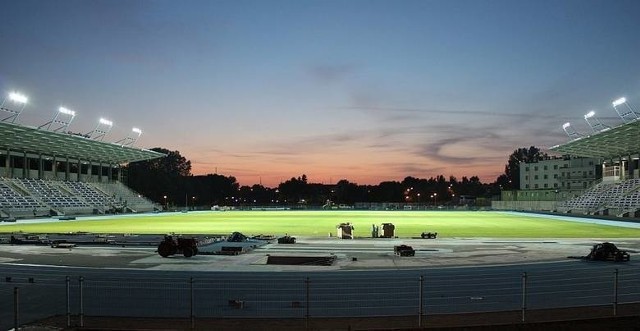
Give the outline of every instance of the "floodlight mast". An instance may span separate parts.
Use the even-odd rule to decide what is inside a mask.
[[[136,127],[133,127],[131,131],[131,135],[126,137],[126,138],[119,140],[114,143],[118,144],[122,144],[122,146],[131,146],[136,143],[142,134],[142,130]]]
[[[46,130],[50,130],[55,132],[62,130],[63,132],[66,131],[69,126],[75,117],[76,112],[67,108],[63,106],[60,106],[57,111],[52,120],[38,127],[39,129],[45,127]],[[52,130],[51,130],[51,126],[54,124],[60,125]]]
[[[15,123],[19,116],[26,106],[28,99],[26,96],[17,92],[11,92],[3,101],[0,105],[0,110],[11,114],[11,115],[1,120],[0,121],[7,121],[11,120],[11,123]],[[12,104],[21,105],[15,109],[5,107],[8,99]]]
[[[634,109],[626,99],[625,97],[622,97],[613,101],[612,105],[615,110],[624,123],[625,123],[640,119],[640,116]],[[624,105],[626,107],[621,107]]]
[[[594,133],[596,133],[610,129],[610,127],[603,124],[600,120],[595,117],[595,111],[594,112],[593,110],[584,115],[585,120],[590,127]]]
[[[568,122],[564,124],[563,125],[562,127],[564,131],[572,140],[577,139],[583,137],[583,135],[579,133],[573,128],[569,122]]]
[[[109,120],[102,118],[100,118],[94,130],[88,133],[87,134],[88,138],[102,141],[106,135],[110,132],[113,126],[113,122]]]

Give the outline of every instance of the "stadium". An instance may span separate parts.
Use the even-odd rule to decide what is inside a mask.
[[[339,329],[455,327],[552,323],[556,328],[636,322],[640,294],[638,262],[585,261],[577,257],[585,256],[595,243],[611,241],[632,254],[640,250],[640,223],[636,222],[640,205],[640,181],[638,171],[640,120],[630,107],[619,114],[624,123],[614,128],[595,127],[593,135],[583,136],[563,126],[572,141],[552,148],[556,153],[603,159],[603,180],[572,199],[554,202],[553,208],[525,209],[516,203],[496,202],[491,210],[440,210],[247,210],[164,212],[161,205],[146,198],[124,185],[124,164],[164,157],[161,153],[133,147],[140,131],[114,143],[103,141],[111,123],[101,120],[91,134],[79,135],[66,131],[74,114],[63,108],[52,121],[36,128],[16,123],[20,111],[6,103],[1,110],[9,115],[0,122],[0,210],[2,241],[0,258],[3,281],[0,291],[0,329],[45,325],[57,329],[110,328],[237,329]],[[168,233],[199,238],[198,255],[187,258],[177,254],[164,259],[157,254],[158,244]],[[403,245],[412,247],[413,256],[404,256],[394,249]],[[295,237],[296,244],[278,244],[277,237]],[[617,110],[629,105],[624,101],[613,105]],[[11,102],[20,104],[19,95],[13,95]],[[385,224],[394,224],[389,234]]]

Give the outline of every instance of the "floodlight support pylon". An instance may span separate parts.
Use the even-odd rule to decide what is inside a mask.
[[[579,133],[568,123],[566,123],[563,127],[564,132],[568,135],[569,138],[573,140],[575,139],[582,138],[583,136],[583,135]]]
[[[109,125],[99,122],[98,123],[94,129],[88,133],[87,134],[88,138],[96,140],[103,141],[104,137],[111,131],[113,125]],[[96,136],[92,135],[96,134]]]
[[[16,110],[6,107],[5,106],[7,100],[6,96],[3,101],[0,105],[0,110],[8,113],[13,114],[0,120],[0,121],[4,122],[10,120],[11,120],[11,123],[15,123],[17,120],[19,116],[26,106],[26,102],[22,102],[22,108],[21,106],[19,110]]]
[[[54,118],[50,121],[38,127],[39,129],[42,128],[46,127],[45,129],[49,131],[57,132],[61,130],[65,132],[75,117],[75,113],[73,114],[65,114],[59,111],[54,115]],[[61,115],[65,115],[70,118],[68,120],[60,119]],[[60,126],[52,130],[51,131],[51,126],[54,124],[59,124]]]
[[[586,116],[585,114],[585,120],[594,133],[597,133],[606,130],[610,129],[610,127],[602,123],[597,117],[593,116]]]
[[[622,99],[625,101],[619,104],[613,103],[613,107],[616,112],[622,120],[625,124],[626,123],[640,119],[640,115],[636,112],[630,103],[625,99]],[[626,106],[625,108],[621,107],[622,105]],[[619,109],[619,107],[621,108],[623,109]]]
[[[117,144],[121,144],[123,146],[131,146],[135,144],[140,137],[142,133],[143,132],[139,129],[135,128],[132,130],[133,134],[133,135],[128,136],[113,143]]]

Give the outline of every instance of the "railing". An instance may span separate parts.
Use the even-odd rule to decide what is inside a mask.
[[[480,312],[521,311],[521,322],[527,321],[530,310],[602,306],[609,307],[609,316],[616,316],[619,304],[640,303],[640,270],[629,264],[613,265],[575,261],[570,263],[519,266],[380,271],[255,273],[247,272],[208,273],[204,272],[157,272],[140,270],[86,271],[84,275],[64,276],[67,271],[54,268],[42,274],[4,272],[9,275],[0,280],[0,329],[6,329],[54,315],[66,316],[67,326],[86,326],[91,319],[100,316],[152,318],[179,318],[191,320],[192,327],[201,318],[291,318],[309,320],[316,318],[394,316],[415,316],[416,326],[421,327],[431,315]]]

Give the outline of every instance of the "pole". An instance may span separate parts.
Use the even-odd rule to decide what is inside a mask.
[[[418,324],[419,328],[422,328],[423,310],[423,293],[424,277],[421,275],[419,278],[419,313]]]
[[[522,314],[521,318],[521,322],[525,323],[526,317],[525,319],[525,314],[527,306],[526,295],[527,297],[527,272],[523,272],[522,277],[522,303],[521,310]]]
[[[65,280],[66,286],[66,311],[67,323],[67,327],[71,327],[71,322],[70,303],[70,277],[68,276],[67,275]]]
[[[19,303],[19,289],[18,287],[14,287],[14,330],[19,330],[19,320],[18,315],[19,317],[19,311],[18,307]]]
[[[83,297],[83,284],[84,280],[83,276],[79,276],[79,313],[80,327],[84,327],[84,316]]]
[[[309,305],[310,303],[310,281],[308,276],[305,281],[306,293],[305,315],[305,321],[306,329],[309,329],[309,325],[310,309]]]
[[[618,283],[619,271],[617,267],[614,271],[614,285],[613,290],[614,288],[613,297],[614,295],[613,302],[613,316],[617,316],[618,295]]]
[[[190,315],[191,329],[194,329],[195,327],[194,308],[194,281],[192,276],[190,279]]]

